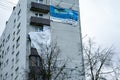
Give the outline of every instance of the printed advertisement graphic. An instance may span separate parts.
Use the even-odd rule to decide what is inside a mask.
[[[59,8],[52,6],[50,6],[50,14],[52,18],[51,19],[55,21],[55,20],[61,22],[73,24],[77,22],[78,22],[78,11],[76,11],[69,9],[63,8]]]

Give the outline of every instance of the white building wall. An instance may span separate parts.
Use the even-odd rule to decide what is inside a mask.
[[[30,24],[30,17],[35,15],[36,12],[32,11],[30,11],[31,3],[31,1],[37,1],[35,0],[20,0],[18,3],[18,4],[13,12],[6,25],[6,27],[0,39],[0,45],[2,45],[2,47],[0,47],[0,62],[2,62],[3,63],[0,68],[0,80],[27,80],[28,76],[27,74],[29,70],[29,61],[28,57],[30,54],[30,42],[28,39],[28,33],[32,31],[36,31],[36,27],[31,25]],[[50,25],[52,32],[52,39],[53,41],[57,41],[58,45],[59,45],[63,55],[62,56],[63,58],[67,58],[68,57],[72,59],[72,62],[70,62],[68,67],[72,68],[73,67],[76,65],[80,65],[81,67],[81,69],[84,73],[83,63],[82,50],[80,49],[82,44],[81,38],[81,34],[80,25],[76,26],[75,26],[68,24],[61,23],[55,22],[51,22],[51,27]],[[79,10],[78,5],[79,7],[78,0],[64,0],[64,2],[62,2],[58,5],[64,8],[70,8],[72,5],[73,7],[71,9],[75,10]],[[43,15],[43,18],[50,19],[50,13]],[[51,4],[55,5],[61,1],[59,0],[50,0],[54,2]],[[19,43],[20,43],[19,47],[16,48],[16,42],[19,37],[20,37]],[[43,3],[49,5],[50,3],[49,0],[45,0],[43,0]],[[10,38],[8,42],[6,42],[7,38],[10,33]],[[7,51],[8,45],[9,47],[9,51]],[[81,80],[84,80],[84,75],[82,79],[81,77]],[[73,3],[74,1],[75,6],[73,6]],[[14,49],[13,50],[13,45],[15,45]],[[78,55],[79,54],[82,56],[78,57]],[[3,44],[3,40],[5,39],[5,41]],[[8,64],[6,64],[6,63],[8,59]],[[3,50],[5,52],[2,54]],[[18,25],[20,25],[19,27],[18,29]],[[18,62],[15,61],[18,60]],[[17,56],[18,53],[18,58]],[[19,12],[20,10],[20,14]],[[4,43],[4,47],[3,45]],[[18,68],[18,72],[17,70]],[[1,76],[2,74],[2,78]]]
[[[26,71],[26,20],[27,22],[26,15],[27,15],[26,12],[26,7],[27,1],[21,0],[18,3],[18,5],[16,7],[13,11],[9,19],[7,25],[6,23],[6,27],[0,39],[1,39],[0,44],[4,45],[3,47],[2,45],[2,50],[0,51],[4,51],[3,56],[3,58],[1,58],[1,62],[3,62],[3,63],[0,69],[0,74],[2,74],[2,77],[0,77],[0,80],[26,80],[25,77],[26,77],[25,73],[26,75],[25,69]],[[10,39],[6,42],[8,35],[10,35]],[[1,42],[4,38],[5,39],[5,43]],[[18,43],[17,45],[17,40],[20,36],[20,40],[19,38]],[[1,57],[2,56],[2,52],[0,52]],[[8,64],[6,63],[7,61],[8,59]],[[9,50],[6,49],[9,47]],[[13,50],[13,46],[14,44],[14,48]],[[19,45],[18,47],[16,46]],[[25,79],[22,79],[23,78]]]

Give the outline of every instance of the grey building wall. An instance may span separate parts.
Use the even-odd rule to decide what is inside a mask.
[[[52,40],[57,42],[57,43],[61,50],[62,58],[60,59],[68,59],[68,58],[72,60],[69,63],[68,61],[68,65],[67,67],[72,69],[76,67],[74,66],[79,66],[79,69],[78,70],[82,73],[73,73],[76,74],[72,76],[75,77],[74,79],[78,80],[78,79],[81,80],[85,80],[84,71],[84,62],[83,58],[82,45],[82,36],[81,29],[80,20],[80,16],[79,17],[78,24],[76,26],[69,24],[61,23],[56,21],[55,23],[55,21],[51,22],[52,36]],[[79,9],[79,0],[63,0],[65,1],[56,0],[51,0],[53,5],[56,6],[57,1],[58,1],[58,3],[60,7],[70,9],[75,10],[79,12],[80,12]],[[77,78],[76,77],[76,75],[79,75],[79,77]],[[80,13],[78,14],[80,15]]]
[[[21,0],[20,0],[18,4],[14,9],[8,21],[7,22],[6,27],[0,39],[1,41],[0,40],[0,45],[2,45],[0,53],[1,57],[1,61],[0,62],[2,62],[2,64],[0,70],[1,70],[0,73],[1,75],[0,80],[26,80],[26,75],[25,77],[26,71],[25,73],[26,67],[26,20],[27,22],[26,17],[26,7],[27,1]],[[5,40],[4,42],[3,44],[3,40]]]
[[[61,55],[62,59],[61,57],[62,60],[68,59],[72,60],[68,63],[68,66],[67,67],[72,69],[76,67],[77,66],[79,66],[79,70],[81,70],[81,73],[77,75],[79,75],[79,79],[81,76],[81,79],[79,80],[84,80],[84,68],[83,57],[82,48],[81,50],[82,42],[81,33],[80,29],[80,25],[76,26],[75,26],[68,24],[61,23],[55,22],[51,22],[52,34],[52,38],[53,42],[57,42],[57,43],[60,48],[62,56]]]
[[[2,63],[0,67],[0,80],[26,80],[28,79],[29,67],[29,56],[31,52],[30,51],[31,46],[30,45],[30,41],[28,38],[28,33],[32,31],[32,32],[36,32],[38,31],[38,27],[31,25],[30,24],[30,20],[31,16],[36,16],[36,12],[38,14],[43,14],[43,16],[42,17],[46,19],[50,19],[50,13],[48,13],[46,14],[30,10],[31,4],[31,2],[35,2],[38,0],[20,0],[17,5],[15,9],[13,11],[6,25],[6,27],[0,39],[0,62]],[[52,38],[53,41],[57,41],[58,45],[59,45],[61,50],[62,50],[62,59],[70,58],[72,59],[72,63],[71,61],[68,66],[69,68],[73,68],[76,65],[81,66],[82,73],[83,71],[84,73],[83,62],[83,56],[81,47],[82,43],[81,36],[81,32],[80,25],[75,26],[68,24],[60,23],[52,21],[51,21],[50,25],[51,30]],[[52,2],[51,4],[49,0],[43,0],[43,4],[47,4],[48,5],[53,4],[55,7],[57,2],[60,6],[64,8],[71,8],[71,6],[73,10],[78,10],[79,12],[79,7],[78,0],[64,0],[64,2],[61,2],[60,1],[61,0],[51,0]],[[84,75],[83,78],[79,79],[81,80],[84,80]],[[74,7],[73,5],[73,1],[75,5]],[[79,53],[82,56],[78,56]]]

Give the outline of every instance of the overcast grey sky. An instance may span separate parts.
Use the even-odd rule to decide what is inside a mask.
[[[0,0],[0,36],[1,36],[3,31],[5,27],[6,22],[10,16],[13,8],[14,5],[15,7],[15,4],[19,1],[17,0]]]
[[[114,45],[114,48],[116,48],[116,52],[119,53],[120,51],[120,23],[120,0],[80,0],[80,4],[81,16],[81,23],[83,36],[87,34],[88,34],[89,37],[94,37],[95,41],[99,44],[106,47],[113,45]]]
[[[83,36],[87,34],[89,35],[87,36],[94,38],[97,43],[101,45],[106,47],[107,46],[115,45],[113,46],[116,48],[116,52],[118,52],[119,54],[120,50],[120,22],[119,18],[120,20],[120,0],[78,0],[80,1],[81,23]],[[12,10],[13,4],[9,4],[9,3],[6,4],[7,1],[15,3],[19,0],[0,0],[0,35],[1,35],[5,26],[5,23],[8,19],[10,15]],[[5,6],[2,6],[3,5]]]

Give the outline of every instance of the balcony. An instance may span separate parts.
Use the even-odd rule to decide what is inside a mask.
[[[31,48],[31,52],[30,57],[33,56],[39,56],[37,50],[35,48]]]
[[[41,67],[35,66],[30,66],[30,73],[35,74],[42,74],[43,71]]]
[[[31,2],[31,6],[30,10],[35,11],[41,12],[44,13],[48,13],[50,9],[49,5],[47,5],[39,3]]]
[[[42,65],[42,59],[35,48],[31,48],[31,54],[29,56],[29,61],[31,66],[38,66]]]
[[[41,26],[45,25],[50,26],[50,20],[48,19],[46,19],[38,17],[34,17],[32,16],[30,20],[30,24],[32,25]]]

